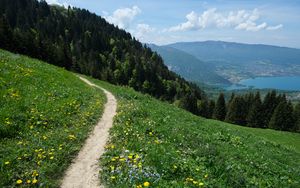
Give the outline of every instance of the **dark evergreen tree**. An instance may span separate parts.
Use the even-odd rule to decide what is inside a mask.
[[[290,102],[282,101],[277,105],[277,106],[275,109],[270,121],[269,126],[269,128],[279,130],[284,130],[286,131],[291,130],[293,129],[295,125],[294,123],[293,110],[292,106]]]
[[[295,122],[294,131],[299,132],[300,132],[300,102],[295,106],[294,113],[294,120]]]
[[[220,94],[217,100],[213,115],[213,118],[219,120],[223,121],[225,119],[226,113],[226,107],[224,95],[225,94],[221,93]]]
[[[187,95],[183,97],[180,101],[179,106],[180,107],[195,114],[199,113],[198,112],[197,105],[197,99],[194,94],[187,94]]]
[[[215,107],[215,101],[214,100],[210,100],[208,108],[208,118],[212,118]]]
[[[207,118],[209,118],[209,106],[208,101],[204,99],[205,100],[198,100],[197,104],[198,108],[198,112],[200,116]]]
[[[231,103],[235,96],[235,93],[231,93],[230,100],[229,98],[228,104]]]
[[[270,92],[265,96],[262,106],[263,110],[262,109],[263,115],[263,121],[264,121],[263,125],[266,126],[263,128],[267,128],[273,113],[275,109],[278,104],[277,95],[275,90],[274,90]]]
[[[263,126],[264,121],[263,123],[262,112],[262,106],[261,97],[259,92],[257,92],[253,101],[251,105],[250,103],[250,106],[247,118],[247,126],[252,127],[260,127],[262,128],[266,126]]]
[[[228,111],[226,115],[225,121],[231,123],[235,124],[244,125],[246,124],[246,119],[245,106],[245,102],[243,98],[244,97],[237,96],[236,95],[230,104],[229,103]]]

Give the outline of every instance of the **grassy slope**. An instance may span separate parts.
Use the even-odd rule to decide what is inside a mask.
[[[299,187],[300,160],[299,149],[300,134],[258,129],[250,129],[221,122],[200,118],[173,106],[156,100],[148,96],[142,95],[130,89],[112,86],[100,81],[92,80],[98,84],[112,91],[119,100],[118,114],[115,120],[115,124],[111,131],[111,140],[107,147],[107,151],[101,160],[103,169],[102,178],[109,187],[142,187],[144,182],[149,182],[151,186],[164,187],[242,187],[248,186],[255,187]],[[280,139],[275,138],[280,135]]]
[[[92,88],[88,86],[71,73],[64,70],[33,59],[0,50],[0,187],[10,187],[17,186],[17,181],[22,180],[21,186],[34,186],[57,187],[64,171],[71,161],[89,132],[102,113],[103,105],[105,101],[105,97],[102,91]]]

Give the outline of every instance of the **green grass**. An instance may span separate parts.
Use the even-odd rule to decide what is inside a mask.
[[[102,181],[106,183],[108,187],[144,187],[144,182],[149,182],[151,187],[300,187],[300,162],[299,147],[300,135],[295,133],[280,132],[271,130],[255,129],[246,128],[217,121],[200,118],[169,104],[154,99],[149,96],[140,94],[128,88],[116,87],[100,81],[91,80],[95,83],[112,91],[118,99],[118,113],[110,133],[110,142],[106,147],[106,152],[101,158],[102,171],[101,176]]]
[[[262,129],[246,127],[234,125],[232,125],[229,127],[228,128],[234,131],[238,131],[242,133],[240,134],[245,134],[250,133],[258,137],[260,137],[274,143],[275,144],[279,144],[284,147],[288,148],[297,152],[298,152],[300,156],[300,134],[298,133],[286,132],[273,130],[271,129]]]
[[[64,171],[76,154],[91,129],[101,115],[105,101],[105,97],[101,90],[90,87],[81,81],[73,74],[64,70],[33,59],[0,50],[0,187],[12,187],[16,186],[31,187],[59,187],[59,181],[62,177]]]

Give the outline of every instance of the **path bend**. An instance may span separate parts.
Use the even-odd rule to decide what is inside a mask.
[[[77,156],[67,170],[65,175],[62,181],[61,188],[96,188],[103,187],[100,182],[99,175],[100,170],[98,160],[100,156],[104,153],[105,149],[105,145],[108,140],[109,134],[109,130],[113,124],[113,119],[116,114],[117,102],[113,94],[106,90],[92,83],[86,79],[79,76],[79,78],[87,84],[91,86],[96,87],[104,91],[107,98],[107,101],[105,105],[104,110],[102,117],[94,128],[93,132],[89,136],[82,147]]]

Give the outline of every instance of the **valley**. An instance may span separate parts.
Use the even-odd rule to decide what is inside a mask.
[[[187,42],[170,44],[165,46],[149,46],[160,54],[172,70],[189,80],[197,82],[202,82],[206,84],[223,87],[227,87],[233,84],[238,84],[242,80],[259,77],[300,76],[300,64],[299,60],[300,56],[300,50],[296,49],[265,45],[257,45],[234,43],[219,41],[205,41],[203,42]],[[171,59],[168,57],[176,57],[179,53],[175,49],[181,51],[199,61],[183,61],[178,58]],[[205,72],[210,75],[214,75],[220,79],[217,80],[213,80],[209,77],[197,78],[197,75],[206,75],[202,73]],[[167,48],[173,49],[168,51],[168,54],[163,50]],[[193,70],[196,72],[190,72],[187,70]],[[190,69],[183,68],[185,67],[190,67]],[[197,69],[192,69],[196,67],[200,67]],[[271,51],[275,53],[270,53]]]

